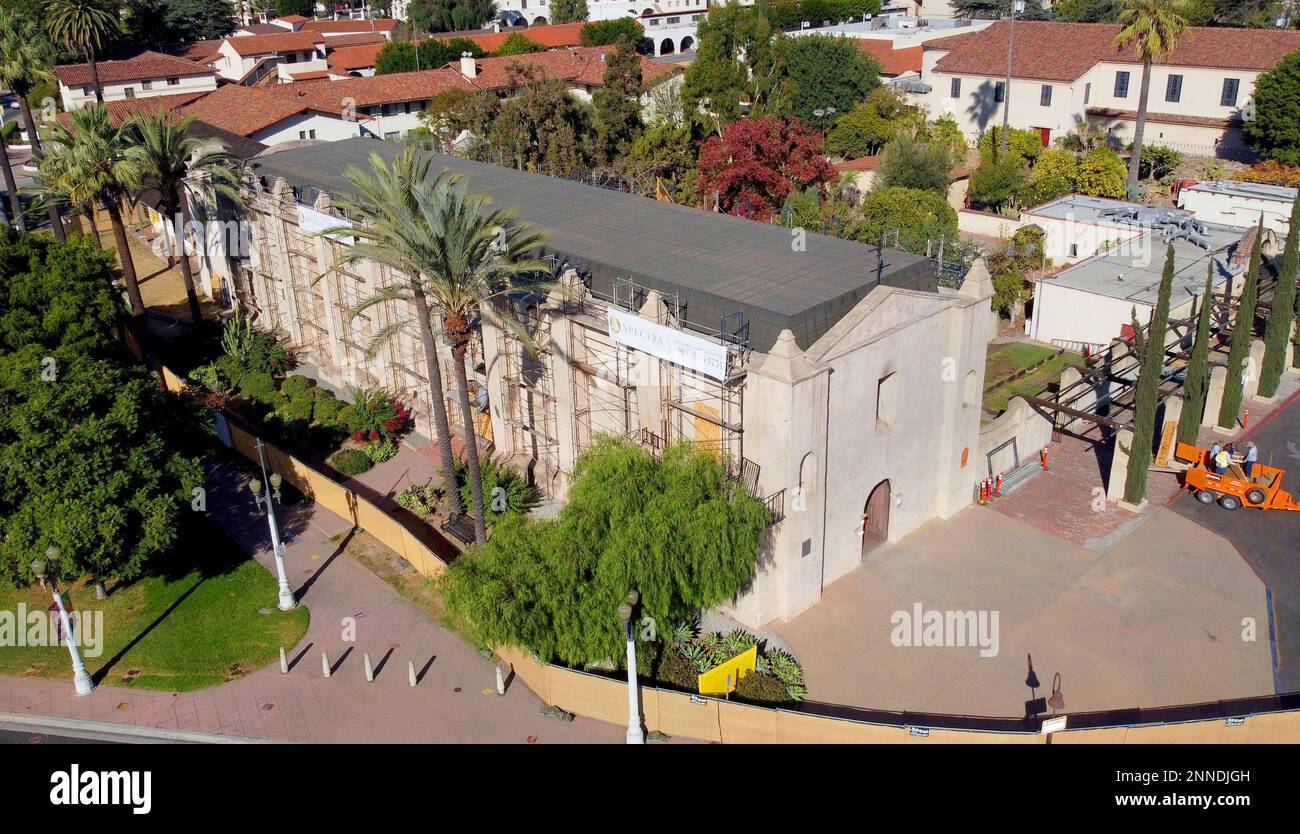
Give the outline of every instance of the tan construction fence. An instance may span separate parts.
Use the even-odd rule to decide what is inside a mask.
[[[1004,719],[971,719],[939,720],[940,724],[966,723],[962,729],[936,727],[899,720],[884,722],[762,707],[643,686],[639,687],[644,725],[650,731],[718,742],[739,743],[1047,743],[1049,737],[1030,730],[989,730],[987,725],[1012,723]],[[1196,707],[1175,707],[1146,711],[1141,721],[1119,719],[1108,725],[1053,733],[1050,743],[1300,743],[1300,694],[1208,704],[1202,710],[1218,713],[1212,718],[1185,718]],[[399,521],[361,495],[278,448],[262,442],[268,465],[314,502],[365,530],[424,574],[436,577],[447,564]],[[497,654],[512,667],[516,675],[543,701],[575,714],[618,724],[627,723],[627,682],[545,663],[517,649],[500,649]],[[257,462],[256,437],[230,419],[226,420],[234,449],[247,458]],[[171,392],[183,391],[187,383],[168,368],[162,367],[163,384]]]

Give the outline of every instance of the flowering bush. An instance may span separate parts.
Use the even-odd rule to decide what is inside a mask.
[[[355,441],[377,441],[381,438],[395,440],[411,428],[412,418],[406,405],[385,389],[381,388],[364,389],[354,388],[351,393],[353,401],[351,407],[340,412],[340,418],[346,416],[348,427]]]

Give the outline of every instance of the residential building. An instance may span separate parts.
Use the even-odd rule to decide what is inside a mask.
[[[1118,25],[1019,20],[1014,26],[1009,95],[1011,127],[1038,131],[1045,146],[1085,122],[1109,135],[1112,143],[1121,147],[1132,141],[1143,68],[1132,48],[1115,48]],[[1153,66],[1145,142],[1167,146],[1187,154],[1243,157],[1248,155],[1240,127],[1249,114],[1256,77],[1300,46],[1300,30],[1188,28],[1171,57]],[[923,99],[931,117],[953,116],[971,141],[1002,122],[1011,24],[1001,20],[983,30],[925,42],[921,80],[929,87]]]
[[[601,46],[495,58],[463,58],[438,69],[373,76],[298,81],[294,83],[251,87],[230,84],[186,106],[183,111],[237,134],[269,145],[302,140],[333,141],[367,135],[394,140],[421,126],[420,116],[434,96],[450,90],[493,91],[504,97],[512,94],[522,79],[514,73],[517,68],[530,68],[543,78],[563,80],[573,96],[589,102],[592,92],[603,84],[604,60],[615,47]],[[643,78],[647,86],[670,81],[680,84],[680,69],[642,58]]]
[[[231,36],[224,39],[211,63],[222,79],[249,87],[269,77],[281,80],[293,80],[293,73],[320,72],[327,70],[325,40],[319,33],[301,31],[264,35]]]
[[[753,585],[727,608],[749,626],[794,616],[817,602],[824,586],[852,570],[875,547],[967,507],[978,475],[980,405],[992,290],[986,271],[974,270],[960,291],[941,288],[927,259],[813,234],[805,247],[792,247],[788,229],[445,155],[434,164],[466,177],[469,186],[548,234],[545,250],[563,291],[510,300],[539,350],[527,351],[514,334],[482,321],[467,357],[466,374],[487,402],[474,422],[483,443],[531,478],[543,495],[563,499],[576,458],[599,434],[621,434],[658,451],[665,443],[688,442],[717,454],[740,485],[772,507],[775,520]],[[282,330],[298,351],[304,372],[337,391],[353,385],[385,385],[413,405],[417,443],[432,439],[426,367],[417,334],[402,333],[376,353],[366,350],[376,332],[408,311],[391,301],[355,317],[347,311],[395,278],[375,264],[335,269],[341,243],[318,236],[318,231],[347,224],[331,206],[350,188],[342,172],[376,153],[389,158],[401,150],[396,144],[357,140],[268,151],[253,160],[247,202],[253,245],[238,282],[240,300],[262,325]],[[451,357],[443,353],[439,396],[452,396]]]
[[[146,51],[130,59],[97,62],[96,68],[104,100],[111,101],[211,91],[217,88],[217,76],[212,68],[179,57]],[[55,67],[63,111],[73,111],[97,100],[91,82],[88,64],[72,64]]]
[[[1297,188],[1229,180],[1199,182],[1182,188],[1178,192],[1177,205],[1194,213],[1199,220],[1242,227],[1254,226],[1262,218],[1266,227],[1271,229],[1281,238],[1288,234],[1291,209],[1297,197]]]

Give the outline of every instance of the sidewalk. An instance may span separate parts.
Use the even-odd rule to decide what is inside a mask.
[[[540,715],[541,701],[519,681],[512,681],[504,698],[496,695],[492,663],[393,591],[385,582],[345,553],[330,537],[348,532],[348,522],[305,501],[302,506],[280,511],[281,526],[286,535],[286,569],[301,603],[309,607],[312,621],[302,642],[288,650],[290,673],[283,676],[277,663],[234,682],[183,694],[103,686],[86,698],[75,697],[70,681],[0,676],[0,712],[72,718],[290,742],[469,742],[514,743],[623,742],[625,728],[579,717],[570,723]],[[237,544],[255,552],[258,561],[274,573],[265,516],[255,515],[241,477],[231,469],[219,464],[209,468],[208,506],[213,518]],[[371,684],[364,680],[362,653],[369,653],[377,676]],[[321,669],[321,651],[328,652],[334,675],[326,680]],[[413,689],[408,682],[408,662],[413,662],[421,681]],[[345,641],[343,630],[355,622],[355,641]]]

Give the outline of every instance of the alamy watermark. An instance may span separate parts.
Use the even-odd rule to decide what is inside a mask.
[[[66,639],[58,610],[28,609],[25,603],[19,602],[15,610],[0,609],[0,648],[17,647],[44,647],[65,645]],[[100,656],[103,650],[104,623],[102,610],[68,611],[76,643],[86,657],[94,658]]]
[[[891,643],[896,647],[977,647],[982,658],[996,657],[999,652],[999,610],[925,610],[922,603],[915,602],[911,611],[899,610],[891,614]]]

